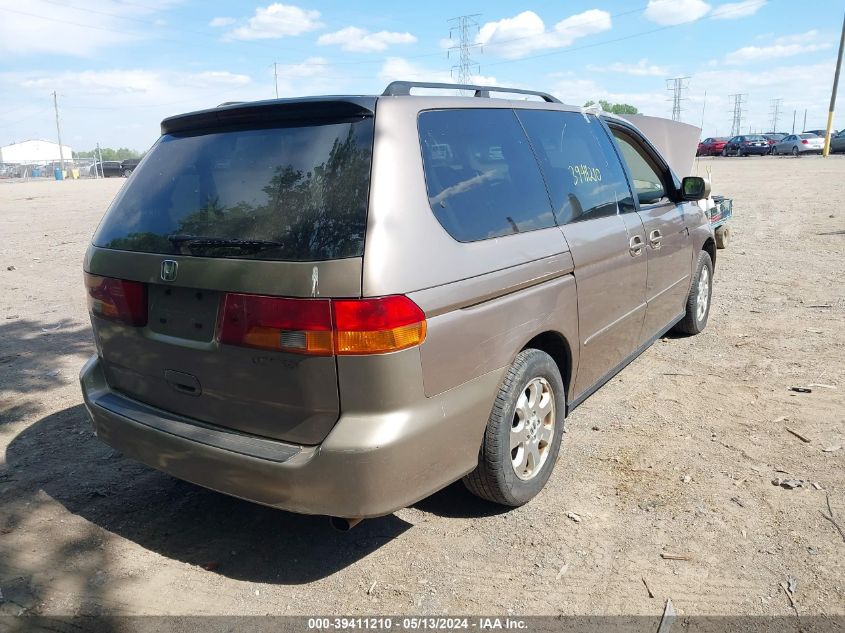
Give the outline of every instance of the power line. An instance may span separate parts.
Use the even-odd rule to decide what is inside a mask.
[[[731,131],[731,136],[736,136],[741,134],[741,128],[743,112],[743,101],[747,99],[748,95],[746,94],[734,94],[729,96],[729,98],[733,99],[732,122]]]
[[[681,121],[682,102],[687,100],[683,95],[685,90],[688,90],[690,77],[677,77],[666,80],[668,90],[672,92],[672,121]]]
[[[60,161],[62,173],[65,171],[65,166],[64,155],[61,137],[59,114],[57,100],[57,94],[54,90],[52,94],[54,103],[56,125],[59,149],[60,157]]]
[[[459,59],[458,63],[452,66],[451,73],[454,80],[456,70],[458,75],[458,83],[465,84],[473,84],[473,75],[479,72],[479,66],[472,58],[471,52],[474,36],[478,33],[479,25],[476,19],[481,14],[473,14],[455,17],[448,21],[454,25],[450,29],[450,40],[454,33],[458,33],[459,44],[451,47],[448,51],[447,56],[451,57],[452,52],[456,52]]]
[[[784,99],[780,98],[770,99],[770,105],[771,125],[770,129],[773,133],[778,131],[778,122],[780,117],[781,105]]]

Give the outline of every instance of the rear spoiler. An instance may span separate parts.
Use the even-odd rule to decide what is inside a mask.
[[[374,116],[376,97],[320,97],[225,104],[216,108],[193,112],[166,118],[161,123],[161,135],[174,133],[237,127],[251,125],[270,125],[277,123],[335,121],[339,122]]]

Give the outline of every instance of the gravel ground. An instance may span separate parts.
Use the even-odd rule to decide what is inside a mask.
[[[734,198],[733,242],[718,254],[713,308],[707,330],[699,337],[662,339],[573,414],[556,469],[546,490],[527,506],[507,513],[475,499],[458,484],[392,516],[366,521],[347,534],[332,532],[325,518],[300,516],[258,506],[192,486],[125,459],[94,438],[81,402],[76,373],[93,350],[81,278],[81,260],[90,235],[123,179],[0,184],[0,613],[81,614],[362,614],[381,613],[658,614],[669,596],[681,614],[845,614],[845,541],[826,516],[829,503],[841,527],[845,523],[845,160],[839,157],[703,159],[698,169],[712,168],[714,191]],[[778,477],[807,482],[794,490],[772,484]],[[811,393],[795,393],[790,387],[814,385]],[[791,597],[781,587],[794,581]]]

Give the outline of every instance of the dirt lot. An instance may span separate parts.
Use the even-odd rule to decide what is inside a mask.
[[[715,190],[736,199],[732,245],[718,255],[713,309],[706,333],[694,338],[665,337],[573,414],[557,468],[544,494],[521,509],[505,513],[473,498],[458,484],[392,516],[364,522],[346,535],[332,531],[325,518],[299,516],[254,505],[186,484],[123,458],[94,438],[81,402],[76,373],[93,350],[81,280],[81,258],[92,231],[123,180],[0,184],[0,609],[0,613],[87,614],[360,614],[377,613],[656,614],[668,596],[682,614],[845,614],[845,542],[826,515],[826,494],[841,526],[845,527],[845,447],[845,422],[845,157],[839,157],[707,159],[699,167],[712,166]],[[807,486],[788,490],[772,484],[776,477],[804,480]],[[794,612],[781,585],[794,579]],[[813,384],[812,393],[795,393],[789,388]]]

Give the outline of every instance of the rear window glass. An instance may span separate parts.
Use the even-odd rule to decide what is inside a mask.
[[[801,139],[819,138],[818,134],[812,133],[803,133],[799,135]]]
[[[365,234],[374,122],[367,118],[352,122],[164,135],[136,170],[107,213],[94,238],[95,246],[123,250],[200,256],[295,261],[313,261],[361,256]]]
[[[446,231],[456,240],[464,242],[475,241],[555,226],[555,221],[545,184],[527,139],[512,109],[466,109],[422,112],[419,116],[418,125],[429,200],[432,211]]]

